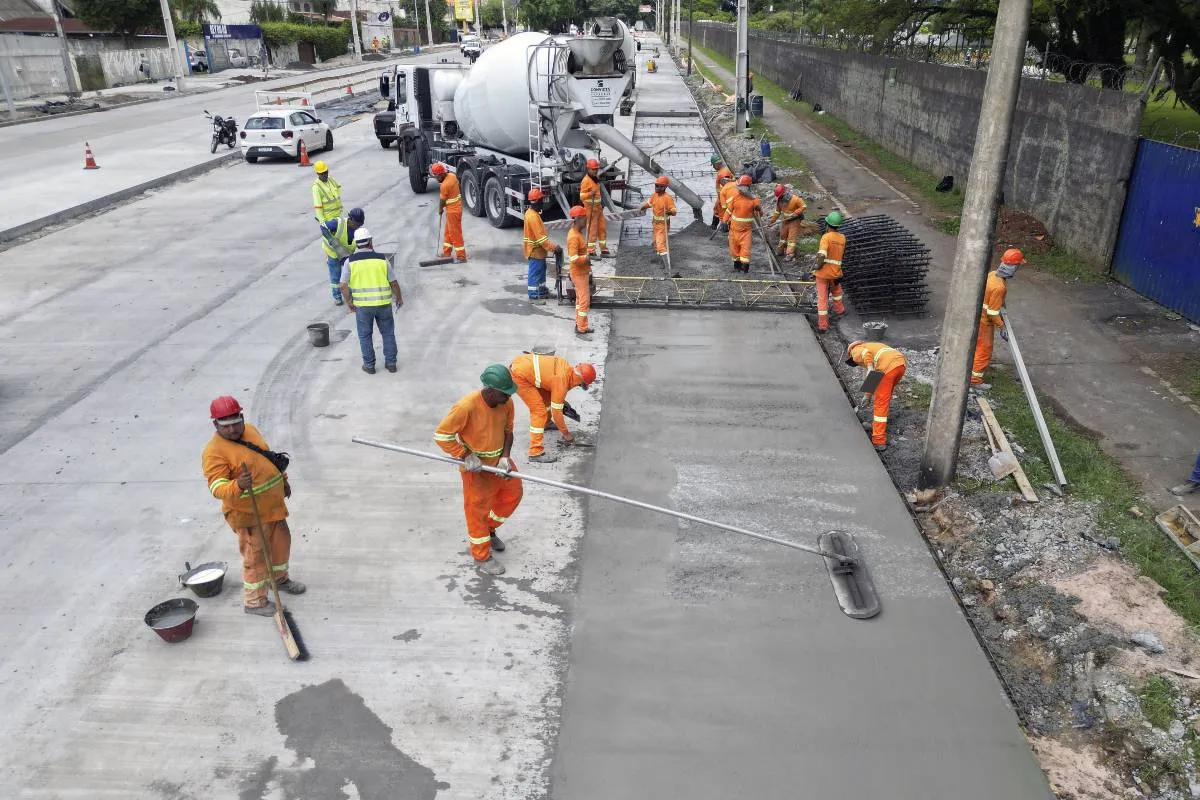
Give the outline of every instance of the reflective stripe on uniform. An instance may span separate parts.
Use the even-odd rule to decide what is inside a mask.
[[[490,543],[491,539],[490,535],[486,537],[469,537],[469,540],[472,545],[482,545]]]
[[[654,214],[656,215],[652,215],[652,220],[656,222],[663,222],[668,221],[669,217],[665,215],[662,216]]]
[[[215,480],[209,485],[210,493],[216,496],[216,491],[223,486],[233,482],[232,480],[225,478],[220,478]]]
[[[534,386],[541,389],[542,380],[540,366],[540,356],[537,354],[533,354],[532,362],[534,371]]]
[[[446,434],[435,432],[434,437],[433,437],[435,441],[456,441],[457,437],[456,434]]]
[[[886,352],[897,352],[895,348],[891,348],[887,346],[883,347],[877,352],[872,360],[872,369],[875,369],[881,355]]]
[[[818,315],[821,316],[827,316],[829,312],[826,310],[818,310]]]
[[[730,218],[735,222],[752,222],[754,218],[745,218],[734,216]]]
[[[577,316],[585,318],[589,316],[587,311],[581,311],[577,310]]]
[[[586,259],[586,255],[582,254],[577,255],[573,255],[569,256],[569,261],[574,262],[580,260]]]
[[[268,581],[266,579],[256,582],[244,582],[243,584],[244,590],[250,591],[264,588],[268,585]]]
[[[478,456],[482,458],[499,457],[503,452],[503,448],[493,450],[485,451],[474,451]]]
[[[837,260],[825,258],[823,263],[836,265],[841,266],[843,261]]]
[[[502,523],[506,522],[508,518],[497,515],[494,511],[489,511],[488,518],[498,523]]]
[[[971,375],[974,377],[982,378],[984,374],[983,372],[978,372],[972,371]]]
[[[245,498],[251,494],[258,495],[263,493],[278,485],[284,481],[284,475],[281,473],[274,476],[259,486],[252,487],[251,490],[242,492],[241,497]]]
[[[554,410],[561,410],[565,407],[565,403],[557,403],[551,402],[550,407]]]
[[[540,427],[536,427],[530,426],[529,430],[531,434],[544,434],[546,428]]]
[[[877,423],[886,423],[889,419],[885,416],[873,416],[873,421]]]
[[[279,573],[288,571],[288,563],[284,562],[286,563],[279,565],[272,565],[271,571]]]
[[[450,198],[446,199],[445,203],[448,205],[460,202],[461,198],[461,195],[457,195]]]

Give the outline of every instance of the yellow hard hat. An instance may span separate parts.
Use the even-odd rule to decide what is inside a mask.
[[[328,172],[328,168],[327,164],[323,161],[318,161],[314,163],[314,168],[315,172],[319,174]]]

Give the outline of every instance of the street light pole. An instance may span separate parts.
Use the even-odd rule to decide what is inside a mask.
[[[424,6],[425,10],[428,45],[433,46],[433,36],[432,25],[429,6],[429,0],[425,0]]]
[[[362,58],[361,45],[359,34],[358,20],[357,13],[358,9],[357,0],[350,0],[351,22],[351,32],[353,43],[353,49],[356,61],[361,62]],[[165,3],[167,0],[161,0]]]
[[[740,133],[746,129],[746,119],[749,106],[749,99],[747,95],[748,67],[748,0],[739,0],[736,33],[735,96],[734,132]]]
[[[954,478],[968,393],[968,379],[980,315],[1000,190],[1003,182],[1019,88],[1032,0],[1000,0],[995,28],[993,48],[980,111],[978,128],[969,172],[945,316],[943,320],[939,360],[927,422],[927,432],[918,481],[921,488],[939,488],[948,485]]]
[[[63,29],[57,0],[50,0],[50,7],[60,48],[60,54],[63,64],[68,91],[68,96],[79,96],[80,88],[76,82],[69,51],[68,43]]]
[[[160,0],[161,11],[163,16],[165,33],[167,38],[173,72],[177,90],[181,91],[185,89],[183,74],[180,63],[180,55],[178,51],[178,45],[174,30],[172,14],[167,0]],[[69,59],[67,59],[68,79],[73,86],[73,79],[71,75]],[[58,17],[57,8],[55,10],[56,25]]]

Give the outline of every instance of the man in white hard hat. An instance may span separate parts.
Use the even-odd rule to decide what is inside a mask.
[[[339,288],[349,311],[356,315],[357,330],[363,362],[362,370],[368,374],[375,374],[375,354],[373,346],[373,327],[378,326],[382,340],[385,368],[392,373],[397,372],[397,350],[392,303],[399,309],[403,304],[402,295],[390,262],[374,251],[371,233],[366,227],[359,227],[355,233],[355,251],[343,264]]]

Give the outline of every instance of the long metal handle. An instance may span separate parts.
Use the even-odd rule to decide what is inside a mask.
[[[628,498],[580,486],[521,472],[511,474],[525,481],[608,500],[738,534],[831,559],[848,566],[856,564],[855,558],[824,551],[820,548],[788,541],[753,531]],[[353,437],[351,441],[363,445],[461,466],[462,462],[449,456],[410,448],[394,444]],[[481,469],[488,473],[509,477],[510,473],[498,468],[485,465]]]
[[[1057,482],[1061,486],[1066,486],[1068,482],[1066,478],[1033,387],[1032,383],[1024,362],[1009,318],[1002,309],[1001,315],[1008,333],[1008,344],[1033,416],[1044,448],[1046,452]]]

